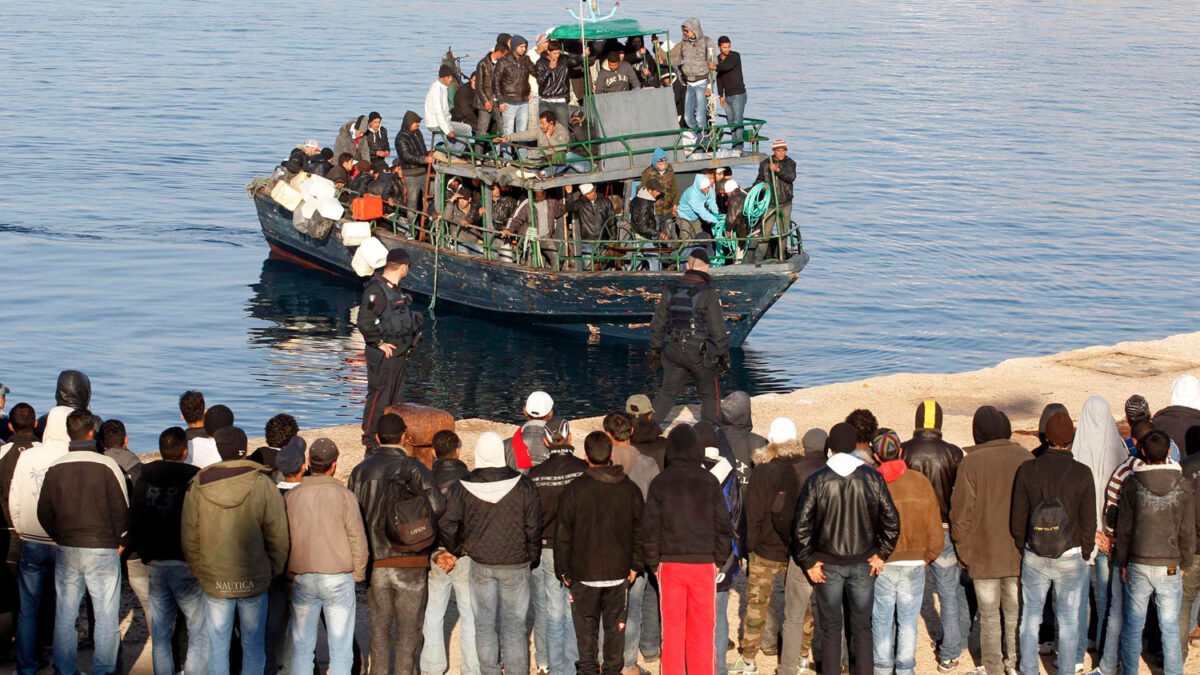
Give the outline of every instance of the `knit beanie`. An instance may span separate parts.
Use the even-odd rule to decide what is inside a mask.
[[[872,451],[883,461],[892,461],[900,458],[901,450],[901,442],[897,434],[892,430],[884,428],[877,431],[872,441]]]
[[[943,411],[940,405],[934,399],[927,399],[920,404],[916,411],[914,428],[919,430],[921,429],[940,430],[943,423]]]
[[[806,455],[810,453],[819,455],[824,453],[826,449],[828,440],[828,435],[824,430],[817,428],[812,428],[805,432],[802,440],[802,444],[805,450]]]
[[[1125,403],[1124,409],[1127,420],[1135,420],[1150,419],[1150,410],[1148,402],[1143,396],[1136,394],[1129,397]]]
[[[856,437],[857,433],[854,426],[845,422],[840,422],[830,429],[828,440],[828,449],[835,453],[841,453],[850,452],[854,450],[856,446]]]
[[[1069,446],[1073,441],[1075,434],[1075,429],[1069,414],[1062,412],[1056,412],[1048,421],[1046,427],[1046,438],[1048,443],[1054,446],[1063,447]]]

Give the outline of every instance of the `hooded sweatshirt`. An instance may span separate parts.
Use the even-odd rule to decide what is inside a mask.
[[[1117,566],[1124,567],[1130,563],[1155,566],[1169,566],[1189,567],[1195,552],[1196,542],[1194,496],[1178,465],[1172,464],[1146,465],[1135,468],[1121,492],[1114,546],[1114,558]]]
[[[475,452],[476,469],[450,488],[446,511],[439,522],[441,545],[456,556],[468,555],[478,564],[495,567],[515,569],[539,564],[542,545],[542,519],[538,491],[528,477],[507,466],[503,441],[493,431],[480,435]]]
[[[653,568],[663,562],[723,565],[729,557],[734,534],[724,496],[717,478],[703,467],[704,452],[693,429],[685,424],[674,428],[668,438],[666,469],[652,481],[647,498],[643,522],[643,542],[646,564]]]
[[[145,465],[140,479],[134,487],[131,497],[130,547],[139,554],[144,563],[160,560],[184,561],[184,556],[181,541],[181,522],[184,498],[190,482],[198,472],[198,468],[184,462],[159,460]]]
[[[708,64],[714,61],[716,52],[712,40],[704,35],[700,22],[696,17],[689,17],[681,23],[695,34],[693,40],[683,36],[679,43],[672,48],[669,53],[670,62],[678,66],[687,84],[708,80],[710,71]]]
[[[200,582],[206,594],[215,598],[244,598],[255,597],[266,591],[272,579],[285,571],[290,545],[285,505],[280,491],[270,479],[266,467],[248,460],[229,460],[217,463],[200,471],[193,480],[184,500],[181,525],[183,551],[193,573]]]
[[[645,567],[642,554],[641,525],[644,508],[641,491],[615,465],[588,467],[583,475],[564,488],[559,505],[559,522],[554,541],[556,576],[565,576],[573,582],[604,582],[625,578],[631,570],[641,572]]]
[[[1200,453],[1200,382],[1194,375],[1186,374],[1177,378],[1172,387],[1171,405],[1155,414],[1153,420],[1156,429],[1164,431],[1181,450],[1181,459],[1193,454]]]
[[[21,453],[14,470],[13,481],[9,496],[9,506],[14,528],[24,541],[53,545],[53,541],[38,519],[38,505],[44,478],[49,467],[55,460],[67,454],[70,440],[66,430],[66,417],[74,408],[59,406],[50,410],[46,418],[46,426],[42,441]]]
[[[333,151],[335,162],[344,152],[352,155],[355,161],[363,160],[370,161],[368,146],[364,139],[360,138],[356,145],[355,140],[355,128],[357,124],[359,130],[365,131],[367,122],[366,116],[350,120],[339,128]]]
[[[423,132],[419,125],[416,130],[409,131],[413,124],[421,122],[421,117],[413,111],[406,111],[402,121],[401,129],[397,134],[395,140],[395,147],[398,159],[401,160],[403,172],[407,175],[425,174],[427,165],[422,161],[428,155],[428,151]]]
[[[754,461],[755,453],[767,446],[767,439],[753,432],[751,404],[750,396],[745,391],[734,391],[722,401],[720,407],[718,436],[727,443],[734,457],[736,469],[743,485],[748,483],[750,475],[750,468]]]
[[[1072,453],[1077,461],[1090,469],[1094,485],[1095,509],[1097,528],[1101,527],[1106,487],[1109,480],[1117,468],[1128,456],[1125,444],[1118,431],[1108,403],[1101,396],[1092,396],[1085,403],[1080,415],[1078,428],[1072,446]]]
[[[950,519],[951,532],[959,559],[969,570],[973,578],[992,579],[1020,576],[1021,554],[1011,535],[1010,516],[1014,482],[1018,468],[1033,456],[1021,446],[1011,440],[1011,425],[1004,413],[992,406],[983,406],[976,411],[973,420],[973,434],[976,445],[964,448],[964,458],[959,466],[951,499]]]
[[[643,454],[651,458],[655,463],[660,472],[665,467],[666,447],[666,439],[662,437],[660,427],[651,420],[638,418],[634,423],[633,435],[630,442]]]
[[[718,220],[718,212],[715,195],[715,188],[710,185],[708,192],[703,192],[700,186],[702,182],[708,180],[704,174],[696,174],[693,183],[683,194],[680,200],[678,211],[678,217],[685,220],[694,221],[702,221],[709,224],[715,224]]]

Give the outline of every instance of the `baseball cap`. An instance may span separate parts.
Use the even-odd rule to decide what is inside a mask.
[[[595,186],[591,183],[585,183],[580,185],[580,190],[581,194],[587,194],[592,192],[595,190]]]
[[[330,464],[338,459],[339,453],[337,446],[333,441],[327,438],[319,438],[314,440],[309,449],[309,457],[312,462],[318,464],[326,465]]]
[[[635,415],[640,415],[652,413],[652,404],[650,398],[644,394],[638,394],[628,397],[626,404],[626,412]]]
[[[780,417],[772,421],[769,427],[767,438],[770,443],[783,443],[797,440],[798,433],[794,423],[789,418]]]
[[[544,443],[548,448],[563,446],[567,444],[570,433],[569,425],[567,419],[555,419],[547,422],[544,428]]]
[[[305,443],[303,439],[298,436],[291,439],[278,454],[275,461],[275,467],[285,476],[293,476],[300,472],[303,467],[305,460]]]
[[[309,148],[320,148],[318,141],[314,139],[310,139],[305,142],[304,147]]]
[[[538,390],[531,393],[526,400],[525,410],[530,417],[541,418],[552,412],[554,403],[550,395],[543,391]]]

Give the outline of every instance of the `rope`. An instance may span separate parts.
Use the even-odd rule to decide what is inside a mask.
[[[771,204],[773,194],[768,184],[760,183],[753,186],[748,192],[743,204],[743,213],[747,218],[751,231],[757,228],[762,218],[769,209]]]

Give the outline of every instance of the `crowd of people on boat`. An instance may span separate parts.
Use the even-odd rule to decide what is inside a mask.
[[[322,176],[334,183],[347,207],[357,197],[378,197],[396,219],[400,235],[417,237],[410,227],[432,214],[452,224],[450,245],[462,253],[493,256],[530,265],[556,267],[570,240],[561,216],[570,215],[570,230],[586,241],[621,240],[639,242],[597,252],[593,244],[570,248],[573,256],[601,256],[605,267],[661,268],[660,254],[686,253],[687,243],[700,241],[712,255],[721,236],[744,240],[730,252],[735,261],[760,262],[780,244],[745,242],[745,238],[770,236],[779,223],[790,224],[795,165],[782,139],[771,144],[772,155],[761,163],[754,185],[770,185],[770,208],[748,217],[743,209],[750,186],[741,187],[728,169],[708,169],[687,185],[678,185],[667,149],[655,149],[634,193],[626,201],[622,181],[594,182],[530,193],[504,185],[455,178],[444,192],[444,205],[432,195],[432,164],[465,161],[488,162],[487,148],[494,144],[510,157],[537,158],[541,177],[567,172],[590,173],[596,168],[592,147],[598,134],[586,117],[584,78],[590,78],[590,91],[600,94],[656,87],[674,87],[679,124],[702,139],[711,128],[709,101],[723,108],[731,150],[741,153],[746,95],[741,58],[725,35],[714,43],[694,17],[682,22],[680,43],[662,42],[654,35],[648,47],[643,36],[595,41],[559,40],[541,34],[532,46],[523,36],[501,33],[466,81],[453,60],[444,61],[428,90],[422,114],[407,110],[393,141],[378,111],[356,117],[340,126],[333,148],[323,148],[315,138],[297,146],[279,168],[279,179],[289,181],[302,174]],[[462,150],[470,144],[480,153],[464,160]],[[663,247],[661,241],[683,242],[685,246]]]
[[[1195,491],[1200,490],[1200,380],[1183,374],[1157,414],[1141,394],[1126,399],[1120,426],[1105,399],[1093,395],[1074,418],[1062,404],[1045,406],[1032,452],[1016,441],[1006,413],[988,404],[974,411],[970,446],[942,436],[943,408],[935,399],[919,401],[908,441],[860,408],[829,429],[798,427],[793,419],[754,420],[749,396],[738,391],[723,399],[717,422],[656,424],[649,396],[636,393],[581,440],[545,390],[528,394],[524,423],[507,438],[492,431],[479,435],[468,467],[455,431],[437,431],[425,461],[409,441],[418,419],[389,412],[378,419],[375,441],[342,485],[337,444],[324,437],[305,443],[294,418],[280,413],[266,423],[264,445],[252,451],[231,409],[190,390],[179,397],[180,425],[158,435],[159,460],[143,462],[120,420],[93,415],[90,380],[80,371],[63,371],[46,414],[21,401],[0,420],[0,501],[6,521],[8,564],[0,567],[0,653],[16,653],[17,673],[34,673],[53,655],[55,673],[74,674],[79,643],[93,644],[93,674],[113,673],[119,664],[121,588],[128,584],[150,629],[154,673],[199,673],[311,671],[323,620],[322,673],[445,673],[455,648],[464,673],[645,673],[643,664],[659,660],[663,674],[757,672],[760,655],[779,655],[778,673],[913,673],[919,658],[933,658],[939,672],[965,671],[967,635],[980,631],[980,674],[1038,673],[1041,659],[1056,660],[1059,673],[1082,672],[1092,650],[1098,674],[1136,673],[1143,657],[1178,675],[1198,630],[1195,609],[1200,582]],[[364,588],[370,627],[365,649],[355,643],[356,588]],[[918,644],[918,617],[931,594],[939,601],[928,620],[933,652]],[[76,632],[86,595],[89,632]],[[730,592],[741,597],[740,608],[729,612]],[[456,620],[458,641],[446,642]]]

